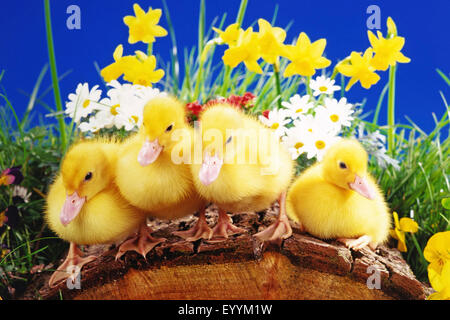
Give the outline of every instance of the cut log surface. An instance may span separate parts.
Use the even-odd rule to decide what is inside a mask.
[[[236,225],[248,230],[248,234],[234,235],[224,242],[210,243],[202,240],[191,243],[172,235],[173,231],[187,229],[195,223],[197,218],[193,217],[168,222],[153,221],[149,224],[155,231],[153,236],[168,238],[148,254],[146,259],[134,252],[128,252],[119,261],[115,261],[116,248],[108,246],[97,246],[88,248],[89,253],[98,252],[99,258],[83,267],[81,278],[81,289],[69,289],[65,281],[52,290],[47,284],[49,274],[39,274],[24,295],[23,299],[54,299],[62,297],[66,299],[268,299],[424,299],[429,293],[429,289],[416,279],[398,250],[382,246],[374,252],[367,250],[355,252],[334,241],[322,241],[302,232],[292,222],[293,234],[280,245],[259,243],[252,235],[266,227],[275,219],[278,209],[277,205],[261,213],[243,213],[234,215],[233,220]],[[207,212],[208,223],[213,226],[217,218],[217,210],[212,205]]]

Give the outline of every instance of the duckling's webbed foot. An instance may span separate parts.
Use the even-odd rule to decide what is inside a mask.
[[[347,248],[352,249],[356,251],[358,251],[366,247],[373,249],[374,246],[372,242],[372,238],[368,235],[364,235],[360,237],[355,239],[353,238],[339,238],[336,240],[344,244]]]
[[[141,227],[138,235],[128,240],[121,244],[116,255],[115,259],[117,260],[124,254],[128,251],[135,251],[141,254],[145,259],[148,252],[152,250],[155,246],[162,242],[166,240],[165,238],[155,238],[151,236],[152,230],[144,223]]]
[[[238,227],[233,225],[231,217],[229,217],[225,210],[219,209],[219,216],[218,221],[216,225],[212,230],[213,234],[210,242],[219,242],[227,240],[229,235],[234,234],[241,233],[245,233],[247,230]]]
[[[90,256],[84,257],[83,252],[79,249],[75,243],[71,242],[68,254],[64,261],[52,275],[49,281],[49,286],[52,288],[56,287],[60,282],[69,278],[74,282],[80,273],[83,266],[88,263],[96,259],[96,256]]]
[[[279,200],[279,205],[280,209],[279,214],[275,222],[268,227],[262,231],[254,235],[258,240],[263,242],[268,241],[281,243],[285,239],[289,238],[292,234],[292,229],[287,215],[285,206],[286,198],[286,193],[284,192],[280,195]]]
[[[197,222],[191,229],[184,231],[176,231],[172,233],[186,240],[191,242],[196,241],[200,239],[204,239],[208,240],[212,238],[213,233],[212,229],[208,226],[205,214],[206,208],[203,208],[200,212],[199,217]]]

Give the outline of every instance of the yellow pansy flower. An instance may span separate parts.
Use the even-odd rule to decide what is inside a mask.
[[[237,40],[236,45],[229,47],[224,53],[222,59],[224,63],[234,69],[239,63],[243,62],[247,68],[249,70],[256,73],[262,73],[262,70],[260,66],[257,62],[261,56],[259,49],[259,42],[257,34],[253,32],[252,26],[239,35]]]
[[[259,29],[258,36],[260,47],[260,52],[262,57],[267,63],[274,64],[282,53],[284,45],[283,43],[286,37],[286,32],[282,28],[276,27],[272,27],[270,23],[262,18],[258,20]]]
[[[418,230],[418,223],[413,220],[409,218],[404,217],[399,220],[397,212],[393,212],[394,220],[394,229],[390,231],[391,236],[399,242],[397,247],[399,251],[403,252],[407,252],[405,237],[406,232],[412,233],[416,233]]]
[[[427,298],[430,300],[450,300],[450,260],[447,260],[442,267],[441,273],[436,272],[433,268],[428,267],[428,275],[430,283],[433,288],[436,292],[432,294]]]
[[[285,45],[283,57],[284,56],[290,60],[291,62],[286,68],[283,76],[288,77],[296,74],[304,76],[311,76],[315,74],[315,69],[319,69],[327,67],[331,64],[331,61],[322,56],[324,50],[326,45],[326,39],[320,39],[312,43],[306,34],[303,31],[299,36],[295,45]]]
[[[409,63],[411,60],[400,52],[404,45],[405,41],[404,37],[395,36],[387,39],[383,37],[381,32],[377,30],[377,36],[375,36],[369,29],[368,33],[368,37],[373,49],[375,55],[372,60],[372,64],[377,70],[381,70],[385,71],[389,66],[395,66],[397,62],[404,63]]]
[[[140,51],[135,51],[136,55],[133,61],[131,61],[125,65],[124,74],[124,80],[137,84],[145,86],[150,86],[154,83],[158,82],[164,75],[164,71],[160,69],[155,70],[156,66],[156,59],[154,55],[148,56],[144,53]]]
[[[128,41],[131,44],[141,41],[145,43],[151,43],[155,41],[155,37],[162,37],[168,34],[165,29],[158,25],[162,13],[161,9],[154,9],[154,10],[150,7],[147,13],[137,4],[134,4],[133,7],[135,16],[125,16],[123,19],[124,23],[129,27],[129,37]]]
[[[211,28],[220,35],[219,36],[219,37],[223,43],[225,43],[231,46],[235,45],[240,35],[244,32],[243,29],[239,28],[238,22],[230,25],[223,31],[217,28]]]
[[[440,274],[445,263],[445,262],[450,261],[450,231],[435,233],[428,241],[423,253],[426,260],[431,263],[429,265],[429,270],[432,269],[436,272]]]
[[[348,60],[343,63],[339,63],[337,67],[337,71],[346,76],[351,78],[346,87],[346,92],[358,81],[360,81],[362,87],[369,89],[372,85],[376,83],[380,80],[380,76],[375,73],[375,69],[372,65],[373,53],[372,48],[368,48],[361,57],[361,53],[356,52],[352,52]]]

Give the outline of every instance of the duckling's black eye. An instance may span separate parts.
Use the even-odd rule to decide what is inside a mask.
[[[343,162],[339,162],[339,167],[342,169],[346,169],[347,167],[347,165]]]
[[[92,172],[88,172],[85,177],[85,179],[84,177],[85,181],[89,181],[92,177]]]
[[[232,136],[231,136],[226,140],[226,144],[230,143],[232,139]]]
[[[169,125],[166,129],[165,132],[168,132],[172,130],[173,128],[173,124]]]

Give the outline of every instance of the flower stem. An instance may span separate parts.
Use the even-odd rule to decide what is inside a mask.
[[[389,81],[388,104],[388,112],[387,116],[388,120],[388,150],[391,154],[395,154],[395,132],[394,128],[395,122],[395,78],[396,66],[390,66],[389,73]]]
[[[57,112],[62,112],[62,105],[59,84],[56,62],[53,40],[50,11],[50,5],[49,0],[44,0],[45,19],[46,29],[46,34],[51,74],[54,96],[56,108]],[[59,116],[58,121],[60,134],[61,146],[61,152],[64,153],[66,149],[67,144],[66,137],[66,128],[63,116]]]
[[[307,94],[311,96],[312,96],[312,92],[310,86],[311,76],[309,76],[307,77],[306,86]]]
[[[278,61],[275,61],[274,65],[273,63],[273,67],[275,78],[275,82],[277,94],[277,103],[278,109],[281,109],[282,105],[281,104],[281,87],[280,78],[279,74]]]
[[[151,56],[152,55],[153,43],[148,43],[147,52],[147,56]]]
[[[238,24],[239,28],[242,24],[246,9],[248,1],[249,0],[241,0],[241,1],[237,17],[236,22]]]

